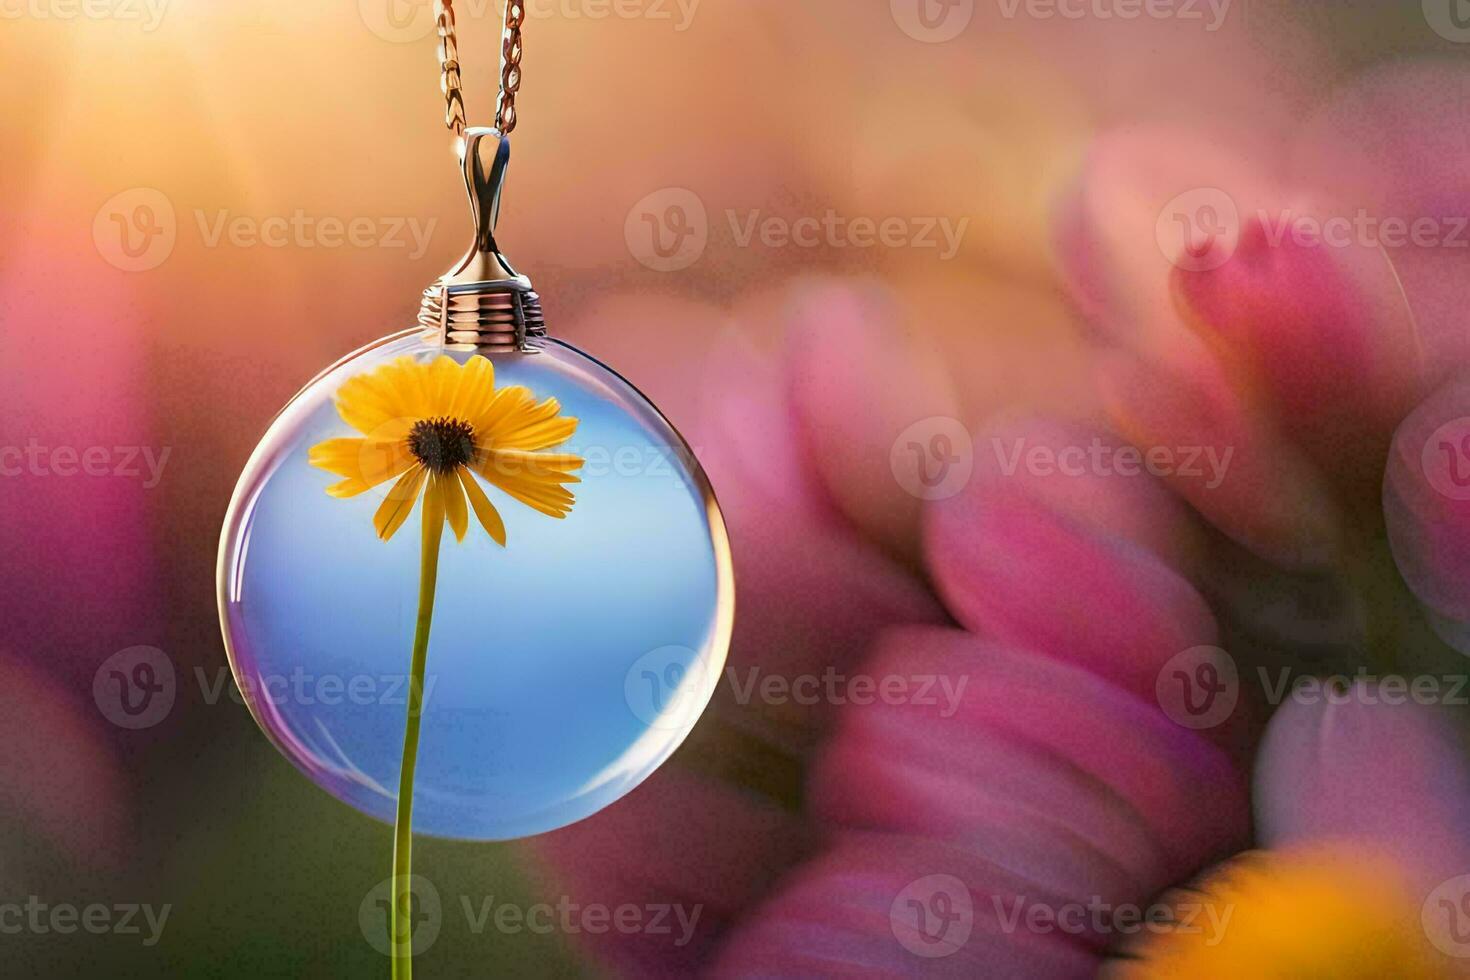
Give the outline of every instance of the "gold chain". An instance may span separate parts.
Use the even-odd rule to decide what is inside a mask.
[[[496,114],[496,129],[506,136],[513,131],[517,123],[516,98],[521,82],[521,62],[523,53],[522,30],[525,19],[524,0],[506,0],[500,86]],[[446,99],[445,125],[455,136],[462,136],[467,125],[458,52],[455,17],[451,0],[436,0],[436,28],[439,39],[439,54],[442,75],[441,87]]]
[[[522,28],[525,18],[524,0],[506,0],[505,24],[503,37],[501,85],[497,104],[496,127],[501,133],[507,135],[516,127],[517,117],[515,101],[522,79],[521,62],[523,53]]]

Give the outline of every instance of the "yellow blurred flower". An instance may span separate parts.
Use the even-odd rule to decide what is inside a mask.
[[[1300,980],[1304,978],[1393,978],[1408,980],[1449,976],[1434,954],[1421,927],[1419,906],[1409,899],[1395,865],[1355,846],[1291,851],[1249,852],[1213,871],[1200,885],[1173,893],[1164,903],[1175,908],[1174,922],[1154,934],[1143,934],[1100,974],[1110,980],[1245,978]],[[1217,929],[1187,925],[1207,920],[1222,923]],[[1191,915],[1203,908],[1214,915]]]
[[[344,478],[326,490],[335,497],[352,497],[392,479],[396,480],[373,519],[379,536],[387,541],[405,521],[422,491],[426,525],[446,521],[462,541],[469,525],[466,499],[490,538],[504,546],[507,534],[501,516],[478,483],[477,475],[513,498],[553,518],[566,517],[575,499],[565,484],[580,482],[575,472],[585,461],[577,455],[545,452],[572,437],[579,421],[560,414],[560,403],[553,397],[538,403],[524,386],[495,387],[493,363],[477,355],[462,364],[445,355],[425,364],[407,356],[347,381],[336,396],[339,416],[363,436],[326,440],[310,449],[310,463]]]

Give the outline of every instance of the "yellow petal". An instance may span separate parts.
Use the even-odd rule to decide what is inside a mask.
[[[356,438],[340,438],[325,441],[310,448],[308,459],[312,465],[346,478],[328,490],[333,496],[351,496],[384,482],[406,471],[415,460],[404,442],[386,442]]]
[[[481,524],[492,539],[502,546],[506,545],[506,530],[501,516],[480,487],[468,469],[461,468],[458,473],[463,488],[468,497],[469,502]]]
[[[367,373],[350,378],[337,392],[336,401],[339,414],[345,422],[366,435],[384,439],[384,427],[401,425],[401,420],[418,417],[414,388],[408,382],[420,368],[411,357],[402,357]]]
[[[576,417],[554,415],[543,418],[538,405],[538,411],[527,413],[519,418],[503,424],[498,432],[488,437],[495,448],[501,450],[537,451],[553,447],[568,440],[575,432],[579,421]]]
[[[442,528],[445,521],[445,503],[439,476],[435,474],[429,481],[424,495],[423,524],[426,536],[432,531],[442,532]]]
[[[427,366],[424,378],[425,394],[424,413],[426,417],[449,415],[458,389],[462,373],[459,363],[447,355],[440,355]]]
[[[562,454],[516,450],[494,449],[486,447],[481,449],[486,465],[493,465],[498,472],[505,475],[529,474],[551,476],[560,482],[577,483],[582,480],[571,472],[580,468],[586,463],[582,457],[572,454]]]
[[[473,427],[489,408],[495,397],[493,363],[486,357],[478,355],[472,357],[461,367],[457,385],[445,414],[466,421]]]
[[[435,476],[443,500],[447,520],[458,541],[464,541],[468,526],[468,516],[466,508],[464,492],[460,482],[454,473]]]
[[[566,475],[548,471],[536,471],[519,468],[509,471],[505,471],[496,466],[495,454],[490,454],[480,467],[479,471],[490,483],[521,502],[547,515],[560,518],[565,516],[574,503],[574,495],[562,486],[560,481],[574,479]]]
[[[496,390],[488,406],[479,417],[467,419],[481,436],[488,436],[494,433],[509,420],[520,416],[534,407],[534,399],[529,390],[518,384]]]
[[[424,466],[416,465],[401,477],[390,490],[385,500],[376,513],[374,519],[375,526],[381,539],[388,540],[404,522],[411,512],[428,472]]]

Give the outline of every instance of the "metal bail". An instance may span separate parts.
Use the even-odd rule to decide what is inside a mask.
[[[465,130],[461,146],[461,158],[475,232],[474,243],[457,265],[424,291],[418,323],[436,334],[444,346],[454,349],[514,351],[527,349],[528,338],[545,336],[546,330],[539,297],[526,276],[517,273],[500,251],[494,236],[509,159],[509,139],[493,128],[476,127]]]

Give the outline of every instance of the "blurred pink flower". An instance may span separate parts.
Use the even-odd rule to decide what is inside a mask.
[[[1443,708],[1417,703],[1409,690],[1399,691],[1382,683],[1359,682],[1333,690],[1312,703],[1291,698],[1273,717],[1263,741],[1255,779],[1255,805],[1258,835],[1264,846],[1273,847],[1338,838],[1366,841],[1411,870],[1425,897],[1441,880],[1470,873],[1470,775],[1461,734]]]
[[[1324,477],[1298,449],[1285,440],[1274,419],[1252,402],[1242,399],[1241,390],[1221,362],[1211,354],[1186,346],[1172,357],[1149,359],[1122,353],[1099,354],[1097,372],[1102,394],[1116,425],[1134,445],[1146,450],[1156,447],[1197,450],[1222,462],[1223,475],[1216,476],[1206,467],[1175,471],[1164,478],[1170,487],[1226,535],[1273,563],[1290,568],[1318,568],[1338,558],[1342,545],[1342,520]]]
[[[1231,258],[1218,268],[1198,271],[1176,269],[1172,279],[1181,314],[1225,361],[1239,365],[1243,373],[1242,388],[1257,392],[1288,438],[1305,449],[1314,461],[1359,497],[1366,486],[1374,497],[1390,432],[1415,399],[1421,379],[1420,353],[1410,320],[1385,256],[1378,250],[1351,245],[1333,246],[1306,236],[1313,227],[1301,219],[1281,218],[1276,225],[1268,215],[1247,220]]]
[[[932,350],[926,352],[898,329],[898,299],[877,288],[817,282],[795,288],[788,313],[790,396],[803,450],[838,507],[860,530],[893,553],[918,561],[920,499],[905,487],[919,486],[917,478],[902,480],[893,472],[895,443],[906,428],[927,418],[956,416],[959,410],[948,372]],[[911,473],[919,464],[913,456],[898,456]]]
[[[1465,330],[1464,315],[1470,300],[1470,230],[1464,225],[1470,214],[1470,176],[1463,165],[1470,126],[1470,69],[1461,59],[1403,59],[1380,65],[1351,79],[1295,138],[1291,167],[1295,180],[1317,191],[1319,211],[1362,222],[1361,236],[1382,244],[1398,272],[1417,324],[1430,381],[1440,381],[1466,363],[1470,353],[1470,331]]]
[[[1046,850],[1087,844],[1094,857],[1067,872],[1076,875],[1085,867],[1109,868],[1136,900],[1243,845],[1248,825],[1245,776],[1230,756],[1198,733],[1177,727],[1159,708],[1086,671],[1058,661],[981,641],[961,631],[911,626],[889,631],[863,669],[873,677],[935,677],[941,691],[960,692],[927,705],[916,699],[845,710],[842,725],[814,773],[811,796],[815,811],[828,823],[961,840],[994,862],[1020,859],[1019,872],[1029,863],[1007,849],[1022,828],[1046,824],[1055,843],[1039,841],[1029,864],[1047,866]]]
[[[1441,387],[1404,420],[1395,435],[1383,486],[1383,506],[1394,559],[1408,586],[1425,606],[1443,637],[1464,653],[1470,654],[1470,525],[1470,380],[1455,380]]]
[[[99,257],[82,255],[57,237],[46,216],[23,212],[0,237],[27,243],[8,251],[0,280],[0,362],[6,366],[0,401],[5,433],[0,443],[0,510],[11,529],[0,542],[0,614],[13,655],[31,658],[54,676],[86,685],[97,665],[118,649],[155,637],[162,607],[151,533],[153,510],[173,459],[173,448],[157,437],[148,400],[147,345],[134,291],[121,274],[98,275]],[[87,290],[62,290],[66,303],[58,307],[57,281],[87,280]]]
[[[1138,124],[1118,127],[1096,136],[1087,149],[1075,182],[1064,190],[1054,206],[1053,241],[1056,266],[1096,340],[1149,353],[1171,348],[1177,341],[1180,326],[1171,300],[1170,278],[1188,247],[1239,233],[1239,216],[1277,198],[1271,174],[1280,149],[1249,126],[1206,128]]]
[[[1172,555],[1176,565],[1195,561],[1190,544],[1197,534],[1185,509],[1139,464],[1131,477],[1113,467],[1123,443],[1098,429],[1040,419],[993,422],[975,438],[975,475],[959,495],[932,503],[925,513],[925,554],[936,587],[957,619],[976,634],[1070,661],[1149,700],[1161,665],[1183,649],[1217,642],[1218,634],[1209,609],[1184,576],[1160,555]],[[1046,467],[1033,466],[1027,456],[1040,452]]]
[[[810,851],[809,819],[798,810],[807,756],[827,733],[834,704],[760,696],[760,683],[773,675],[788,684],[804,676],[850,675],[880,628],[893,623],[941,621],[944,611],[919,581],[839,511],[799,430],[790,392],[814,383],[855,407],[870,393],[817,376],[789,381],[783,366],[721,328],[721,315],[672,302],[652,311],[646,303],[606,308],[598,322],[574,329],[572,335],[625,370],[670,412],[704,463],[720,500],[733,540],[739,607],[730,657],[714,701],[688,744],[665,767],[625,799],[588,820],[527,842],[550,888],[582,902],[664,901],[706,906],[693,943],[672,949],[667,936],[588,935],[583,939],[597,960],[637,975],[687,975],[727,925],[761,898],[781,872]],[[823,287],[835,311],[829,335],[840,351],[868,352],[867,326],[844,315],[861,301],[858,293]],[[679,360],[649,358],[641,346],[648,317],[662,314],[694,327],[695,336],[681,344]],[[849,451],[860,456],[872,451],[873,437],[855,432]]]
[[[794,977],[801,976],[1083,978],[1095,975],[1097,955],[1061,932],[1043,935],[1004,917],[1012,909],[1023,915],[1037,906],[1050,906],[1053,897],[1035,888],[1035,883],[964,849],[941,841],[886,834],[843,832],[825,853],[798,869],[757,913],[745,921],[723,946],[709,974],[715,977]]]

